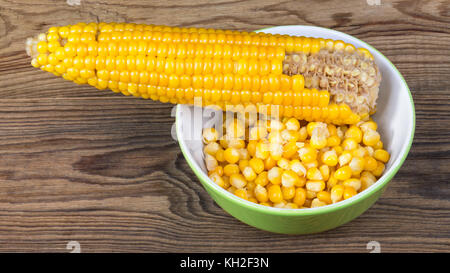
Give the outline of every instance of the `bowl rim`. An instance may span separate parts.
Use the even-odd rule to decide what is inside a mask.
[[[261,205],[248,201],[236,196],[214,183],[200,167],[192,157],[182,136],[181,113],[181,105],[177,105],[176,112],[176,118],[175,123],[177,140],[181,150],[188,164],[204,186],[208,185],[216,194],[220,195],[236,205],[261,213],[267,214],[289,216],[300,216],[315,215],[334,212],[340,209],[343,209],[359,202],[367,198],[381,189],[394,177],[406,159],[412,145],[415,131],[416,119],[414,101],[410,90],[404,78],[392,62],[379,51],[369,44],[351,35],[338,31],[322,27],[303,25],[284,25],[265,28],[253,31],[256,32],[261,32],[272,29],[287,27],[313,28],[328,31],[354,39],[362,43],[366,48],[379,54],[390,65],[392,70],[399,76],[408,93],[410,100],[410,105],[412,113],[412,127],[408,142],[402,149],[399,156],[393,164],[389,172],[384,173],[372,186],[350,198],[336,203],[320,207],[299,209],[290,209],[269,207]]]

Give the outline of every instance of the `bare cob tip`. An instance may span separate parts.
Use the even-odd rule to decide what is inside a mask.
[[[31,65],[35,67],[39,67],[40,66],[37,59],[39,55],[38,48],[38,43],[42,41],[46,42],[47,40],[47,36],[45,33],[41,33],[37,35],[36,36],[27,38],[26,40],[26,44],[25,48],[27,55],[31,57],[32,58],[31,63]]]

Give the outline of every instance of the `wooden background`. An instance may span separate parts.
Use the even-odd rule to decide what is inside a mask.
[[[70,252],[66,248],[68,241],[79,241],[82,252],[194,252],[368,252],[367,243],[374,240],[380,243],[382,252],[450,252],[450,130],[450,1],[389,1],[385,0],[331,1],[224,0],[168,1],[98,1],[88,0],[50,1],[0,0],[0,252]],[[128,97],[67,82],[31,67],[24,49],[25,39],[54,25],[72,24],[79,21],[114,21],[251,30],[272,26],[298,24],[323,26],[348,33],[374,45],[393,62],[404,76],[413,94],[417,117],[416,133],[412,149],[405,163],[380,200],[359,218],[337,229],[315,235],[299,236],[278,235],[258,230],[236,220],[216,205],[204,190],[184,159],[177,144],[169,135],[175,120],[171,116],[172,106]]]

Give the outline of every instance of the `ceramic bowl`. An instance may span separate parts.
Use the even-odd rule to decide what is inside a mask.
[[[230,193],[217,185],[208,177],[203,159],[203,144],[201,140],[202,128],[211,127],[211,123],[214,118],[220,116],[222,112],[205,111],[201,108],[178,104],[176,114],[176,134],[182,152],[188,163],[206,190],[219,206],[236,218],[247,224],[266,231],[288,234],[304,234],[320,232],[334,228],[344,224],[359,216],[376,202],[394,176],[402,165],[410,149],[413,139],[415,127],[415,114],[413,100],[409,89],[401,74],[387,58],[372,46],[350,35],[337,31],[320,27],[306,26],[278,26],[257,31],[268,33],[327,38],[344,41],[352,44],[356,47],[364,47],[372,53],[382,74],[382,79],[376,113],[373,118],[377,123],[384,146],[391,156],[383,175],[376,183],[367,189],[351,198],[334,204],[316,208],[298,209],[283,209],[263,206],[242,199]]]

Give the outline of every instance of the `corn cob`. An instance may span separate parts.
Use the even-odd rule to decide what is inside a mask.
[[[381,76],[370,52],[343,42],[314,38],[220,30],[113,23],[80,23],[75,25],[49,28],[48,32],[27,40],[27,52],[32,58],[31,65],[80,84],[89,84],[99,89],[110,89],[115,92],[172,103],[194,103],[194,96],[203,98],[202,105],[217,105],[224,109],[230,105],[254,106],[259,111],[269,108],[277,110],[281,116],[291,116],[301,119],[331,122],[338,124],[359,122],[359,117],[375,110]]]

